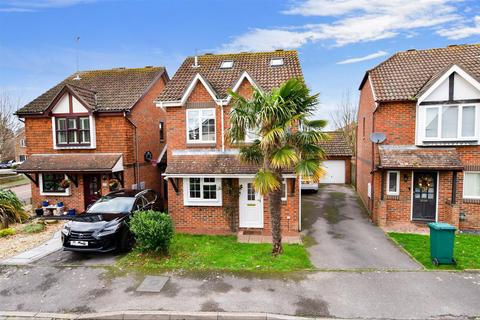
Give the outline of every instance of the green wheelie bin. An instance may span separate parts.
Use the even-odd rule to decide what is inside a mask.
[[[440,264],[457,264],[453,256],[454,250],[455,232],[456,228],[450,224],[444,223],[433,222],[428,224],[430,231],[430,248],[431,258],[434,265],[437,266]]]

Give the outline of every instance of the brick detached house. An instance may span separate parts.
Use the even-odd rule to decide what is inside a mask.
[[[14,146],[15,158],[15,162],[22,162],[26,160],[26,145],[25,130],[22,126],[22,128],[18,130],[14,137]]]
[[[271,234],[268,198],[262,198],[253,188],[253,179],[258,167],[240,162],[238,155],[238,146],[231,146],[226,136],[231,108],[229,89],[246,97],[251,97],[254,87],[269,90],[280,85],[290,78],[303,78],[296,51],[282,51],[215,55],[209,54],[187,58],[180,67],[157,100],[157,106],[166,110],[167,114],[168,163],[165,176],[169,182],[168,201],[169,213],[173,218],[176,230],[189,233],[229,234],[241,231],[250,231],[256,234]],[[284,194],[282,210],[282,235],[297,235],[300,227],[300,216],[299,185],[293,173],[284,175],[283,186]]]
[[[165,111],[156,107],[153,101],[161,93],[169,79],[164,67],[147,67],[134,69],[117,68],[119,69],[87,71],[72,75],[17,111],[17,116],[24,119],[27,145],[27,159],[16,171],[26,174],[32,182],[32,204],[37,207],[41,201],[48,200],[52,205],[62,201],[66,207],[81,212],[90,204],[103,195],[116,188],[152,188],[164,196],[164,182],[161,176],[165,166],[166,145],[165,124]]]
[[[426,222],[437,221],[450,223],[462,229],[480,229],[480,78],[480,45],[462,45],[428,50],[411,50],[397,53],[366,73],[360,87],[360,98],[358,115],[357,154],[357,189],[374,222],[380,225],[421,225]],[[369,136],[373,132],[386,134],[385,142],[371,143]]]

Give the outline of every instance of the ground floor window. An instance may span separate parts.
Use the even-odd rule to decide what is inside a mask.
[[[480,172],[464,172],[463,196],[463,198],[470,199],[480,199]]]
[[[64,174],[54,173],[42,173],[40,176],[41,181],[40,182],[40,190],[42,195],[69,195],[69,188],[65,188],[65,184],[67,179]]]
[[[387,195],[395,195],[395,196],[399,195],[400,183],[400,172],[398,171],[388,171],[387,174]]]
[[[217,178],[209,177],[205,178],[197,177],[190,178],[184,178],[184,201],[185,205],[221,205],[222,200],[221,197],[221,179]]]

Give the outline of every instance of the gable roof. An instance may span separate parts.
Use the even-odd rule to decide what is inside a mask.
[[[278,86],[290,78],[297,78],[304,79],[296,50],[286,51],[279,50],[271,52],[249,52],[230,54],[207,54],[198,56],[198,66],[194,66],[194,57],[189,57],[185,60],[157,99],[158,102],[163,102],[180,101],[196,75],[200,74],[211,87],[212,91],[216,93],[219,99],[226,99],[228,96],[228,90],[234,87],[245,72],[254,80],[255,84],[265,90],[269,90]],[[270,66],[270,60],[274,58],[283,58],[284,62],[284,66]],[[232,68],[220,69],[221,61],[234,60]]]
[[[348,157],[353,155],[352,151],[349,146],[345,138],[341,132],[337,131],[332,131],[330,132],[326,132],[330,137],[329,141],[324,141],[319,144],[323,149],[327,157],[333,157],[337,156]]]
[[[75,74],[71,75],[17,111],[17,115],[42,114],[48,109],[50,105],[57,96],[66,86],[78,96],[95,112],[112,112],[125,111],[131,109],[157,79],[166,72],[164,67],[146,67],[144,68],[119,68],[107,70],[101,70],[83,71],[79,72],[80,80],[74,80]]]
[[[480,44],[473,45],[454,45],[443,48],[420,50],[410,50],[396,53],[392,56],[372,69],[367,71],[360,86],[361,89],[366,80],[370,78],[377,102],[400,101],[404,101],[415,100],[423,88],[430,83],[431,84],[434,78],[439,78],[441,71],[447,71],[451,65],[460,65],[462,69],[476,79],[480,79]]]

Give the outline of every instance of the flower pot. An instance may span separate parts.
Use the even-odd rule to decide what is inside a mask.
[[[42,206],[45,207],[49,206],[49,201],[45,200],[43,201],[42,202]]]
[[[63,208],[64,204],[63,202],[58,202],[57,205],[57,207],[61,208],[62,206]]]
[[[39,217],[43,216],[43,208],[37,208],[36,210],[35,208],[35,213],[37,217]]]
[[[74,209],[70,209],[67,211],[67,215],[70,216],[75,216],[76,212],[76,210]]]

